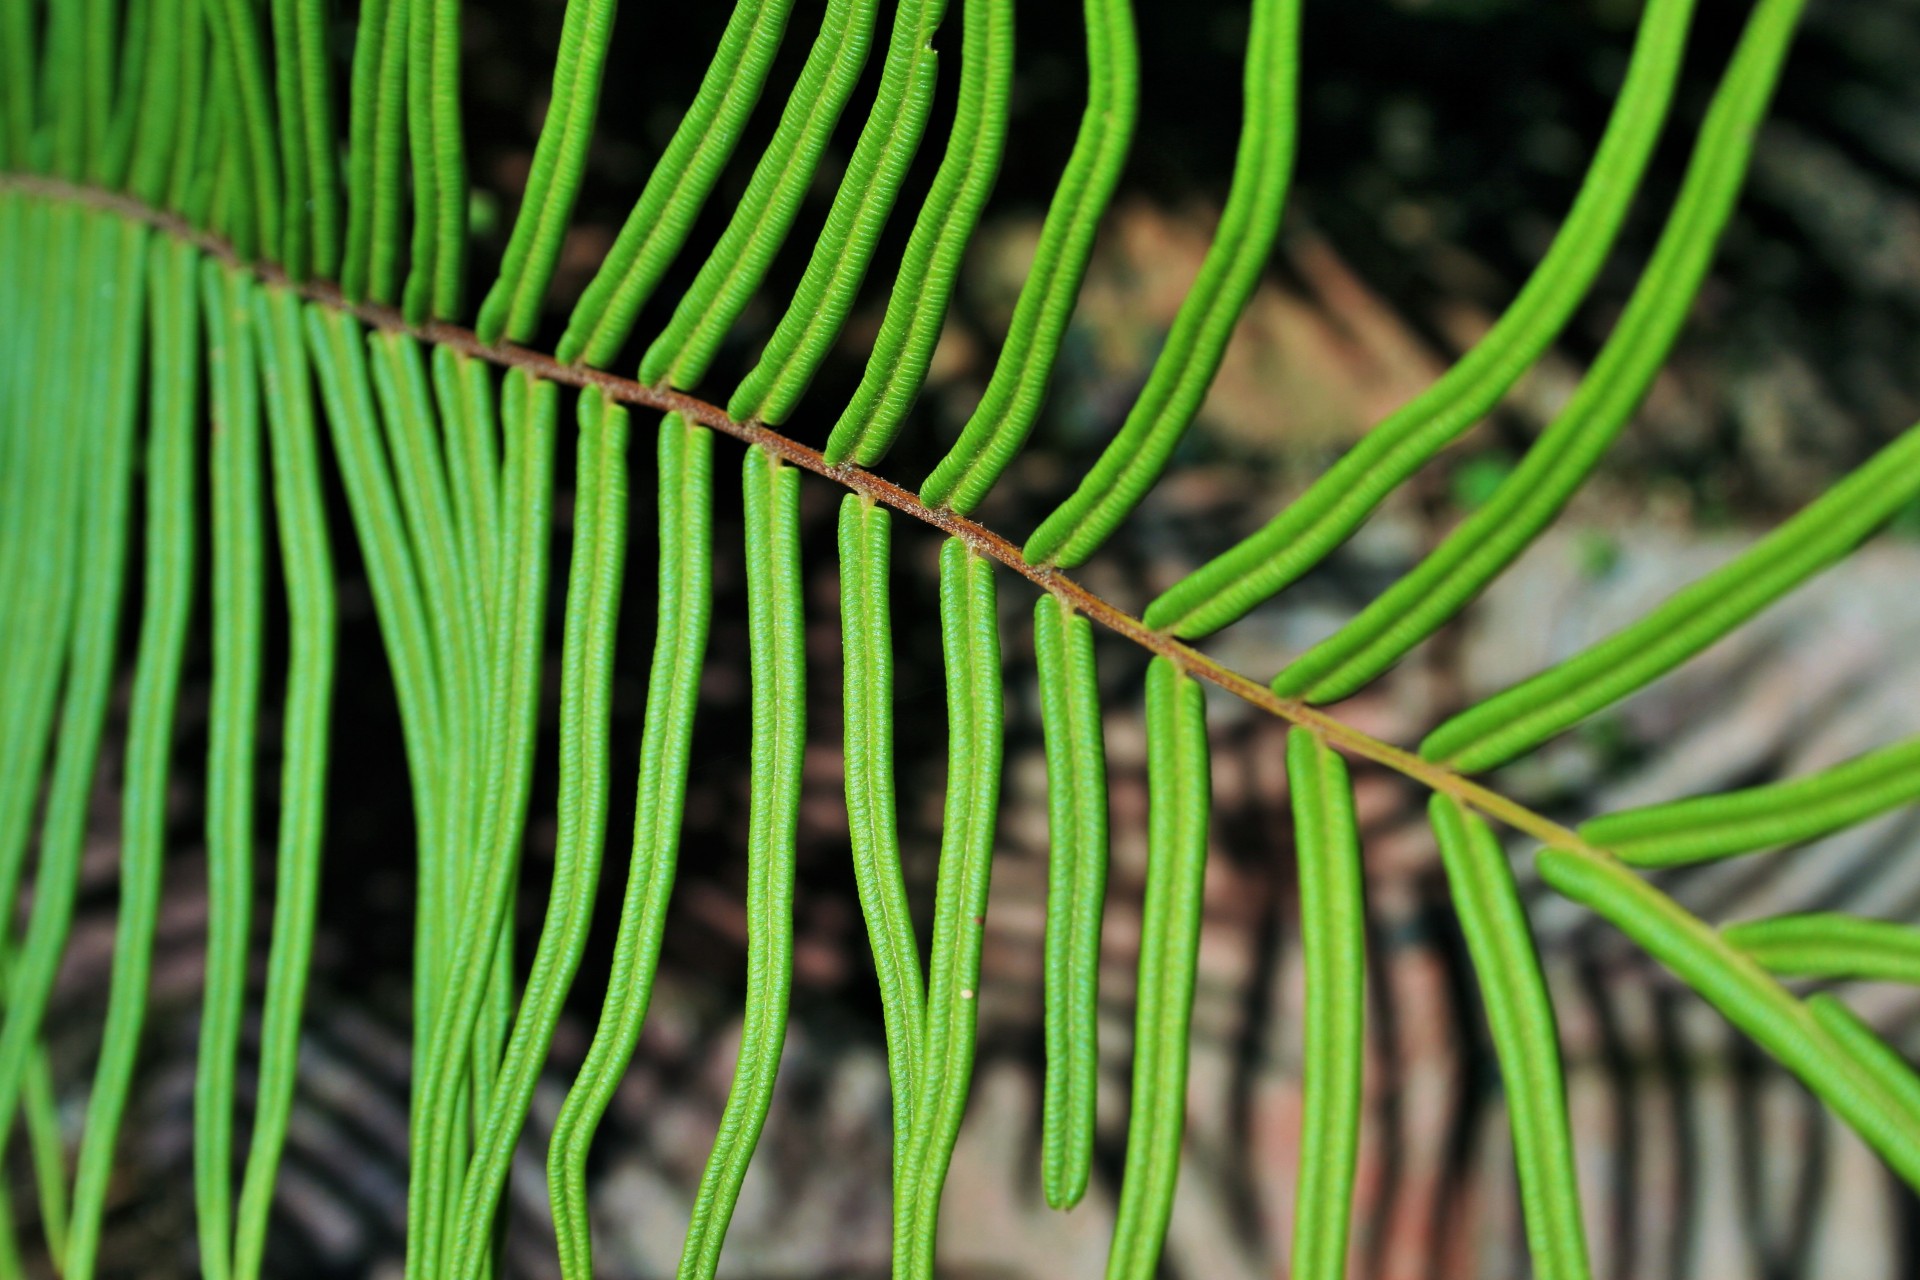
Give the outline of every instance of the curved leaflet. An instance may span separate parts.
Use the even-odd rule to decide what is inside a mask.
[[[838,530],[844,670],[843,684],[845,788],[850,841],[856,886],[874,960],[887,1041],[896,1175],[907,1155],[914,1119],[914,1091],[925,1021],[925,980],[901,870],[893,755],[893,644],[891,627],[890,512],[867,499],[850,493],[842,501]]]
[[[862,379],[829,436],[824,452],[828,462],[871,466],[886,453],[923,386],[959,272],[961,259],[997,176],[1004,142],[1013,57],[1013,9],[1011,0],[966,0],[958,106],[947,149],[914,226]]]
[[[1054,596],[1041,596],[1034,609],[1035,654],[1047,761],[1049,846],[1044,961],[1046,1067],[1043,1091],[1042,1186],[1049,1207],[1066,1210],[1079,1202],[1087,1188],[1093,1162],[1098,1074],[1098,991],[1101,929],[1109,859],[1109,822],[1105,747],[1091,622]]]
[[[1511,759],[1682,664],[1848,553],[1920,491],[1920,425],[1915,425],[1730,564],[1687,587],[1635,623],[1577,655],[1451,718],[1421,742],[1421,755],[1467,772],[1489,768]]]
[[[1141,935],[1130,1109],[1124,1173],[1107,1268],[1108,1280],[1151,1280],[1156,1273],[1173,1204],[1185,1118],[1192,1010],[1197,973],[1210,803],[1210,762],[1201,686],[1165,658],[1156,657],[1149,669],[1146,694],[1148,757],[1148,871]]]
[[[1355,619],[1279,673],[1272,682],[1274,692],[1319,704],[1346,697],[1372,680],[1465,606],[1523,550],[1556,515],[1612,442],[1664,362],[1702,280],[1741,185],[1757,130],[1790,44],[1803,0],[1763,0],[1757,5],[1706,117],[1679,196],[1649,264],[1601,352],[1570,401],[1488,503],[1460,524],[1421,564],[1372,601]]]
[[[1446,871],[1450,892],[1473,962],[1503,1078],[1531,1255],[1536,1272],[1546,1280],[1586,1277],[1590,1274],[1555,1015],[1531,932],[1507,856],[1488,825],[1449,796],[1434,795],[1428,811]]]
[[[941,549],[940,611],[948,713],[948,772],[926,1001],[926,1021],[914,1091],[914,1117],[907,1163],[898,1180],[894,1209],[894,1274],[899,1277],[931,1278],[935,1268],[935,1236],[944,1184],[971,1082],[975,1042],[981,955],[1001,776],[1003,708],[996,594],[992,566],[955,537]]]
[[[1802,978],[1877,980],[1920,984],[1920,931],[1909,925],[1827,912],[1816,912],[1772,917],[1723,927],[1721,934],[1725,940],[1777,975]]]
[[[679,1280],[710,1280],[716,1271],[726,1230],[770,1103],[784,1042],[792,977],[794,865],[806,708],[798,501],[800,473],[754,446],[747,451],[743,467],[752,720],[747,909],[749,944],[745,1020],[734,1077],[716,1140],[701,1180],[679,1266]]]
[[[731,154],[758,99],[783,35],[793,0],[738,0],[706,77],[601,266],[577,304],[556,352],[562,361],[605,365],[626,341],[637,316],[681,246]]]
[[[1433,385],[1368,431],[1364,438],[1264,528],[1193,572],[1150,604],[1143,618],[1148,626],[1192,639],[1210,635],[1284,589],[1351,535],[1389,493],[1490,411],[1560,334],[1584,297],[1616,241],[1668,113],[1682,60],[1694,0],[1655,0],[1645,6],[1625,80],[1576,199],[1550,247],[1509,307],[1479,341]]]
[[[1920,798],[1920,740],[1920,736],[1871,752],[1815,774],[1728,793],[1694,798],[1601,816],[1580,826],[1580,837],[1636,866],[1651,867],[1686,864],[1799,842],[1836,831]]]
[[[1364,1051],[1365,983],[1365,917],[1360,846],[1350,778],[1344,760],[1306,729],[1295,726],[1288,734],[1287,761],[1298,870],[1302,945],[1306,987],[1300,1171],[1295,1200],[1291,1275],[1298,1280],[1343,1280],[1346,1270],[1358,1155]]]
[[[1033,262],[1023,283],[1000,355],[982,397],[952,448],[926,479],[919,494],[923,502],[968,513],[982,500],[1025,442],[1039,416],[1053,367],[1057,362],[1092,251],[1097,226],[1112,197],[1129,148],[1138,112],[1138,58],[1131,0],[1085,0],[1089,95],[1072,151],[1043,222]]]
[[[711,434],[671,413],[663,419],[658,436],[658,617],[642,735],[632,852],[604,1003],[590,1047],[556,1120],[547,1153],[547,1176],[562,1273],[569,1280],[584,1280],[594,1273],[586,1191],[586,1163],[594,1132],[632,1056],[650,1000],[676,864],[693,724],[711,614]]]
[[[1198,410],[1225,354],[1232,331],[1257,284],[1278,232],[1295,151],[1300,0],[1254,0],[1243,81],[1245,97],[1242,130],[1231,187],[1214,239],[1140,395],[1119,432],[1072,495],[1041,523],[1022,550],[1028,563],[1077,566],[1091,556],[1157,482]]]
[[[562,652],[559,736],[559,798],[553,867],[545,918],[485,1115],[475,1119],[476,1139],[464,1183],[450,1272],[454,1277],[481,1277],[489,1263],[499,1202],[537,1080],[587,942],[601,869],[608,799],[612,670],[626,549],[628,413],[590,388],[580,394],[577,478]]]

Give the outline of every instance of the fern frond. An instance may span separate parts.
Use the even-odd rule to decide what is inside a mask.
[[[937,163],[921,147],[935,116],[943,0],[900,0],[877,87],[821,226],[789,243],[870,52],[877,0],[832,0],[743,192],[685,294],[655,297],[718,191],[777,64],[792,0],[738,0],[694,97],[550,356],[509,344],[537,330],[583,178],[611,42],[612,0],[569,0],[552,99],[498,276],[465,331],[469,267],[459,0],[365,0],[353,13],[344,141],[333,118],[330,11],[319,0],[0,0],[0,300],[15,321],[0,349],[0,909],[31,897],[24,939],[0,937],[0,1113],[24,1112],[47,1258],[85,1277],[103,1266],[100,1238],[147,1000],[165,832],[164,794],[188,632],[198,495],[195,434],[203,374],[213,429],[208,446],[213,641],[208,796],[209,956],[201,994],[194,1198],[203,1269],[252,1278],[265,1266],[313,962],[336,608],[316,390],[391,676],[408,766],[417,876],[406,1214],[409,1280],[493,1274],[506,1185],[587,939],[603,871],[616,623],[623,603],[629,413],[664,414],[658,433],[659,561],[632,852],[593,1041],[566,1095],[546,1150],[562,1275],[595,1273],[586,1176],[595,1133],[635,1052],[657,975],[675,873],[713,592],[712,442],[744,444],[746,607],[753,730],[746,835],[747,998],[733,1081],[678,1264],[682,1280],[718,1273],[725,1236],[771,1105],[788,1027],[801,768],[807,739],[802,470],[847,491],[839,517],[845,799],[855,880],[880,987],[893,1125],[893,1271],[929,1278],[954,1146],[970,1096],[1006,728],[997,574],[1003,567],[1040,596],[1032,615],[1047,761],[1046,1075],[1040,1189],[1057,1208],[1095,1186],[1098,995],[1110,818],[1097,623],[1152,655],[1146,676],[1148,857],[1124,1163],[1108,1275],[1147,1278],[1159,1270],[1182,1159],[1213,772],[1203,684],[1290,724],[1290,788],[1306,957],[1302,1153],[1293,1270],[1312,1278],[1344,1274],[1356,1186],[1367,999],[1362,861],[1349,756],[1432,792],[1436,841],[1506,1084],[1533,1270],[1579,1278],[1588,1270],[1555,1015],[1496,819],[1544,844],[1547,885],[1615,924],[1802,1079],[1920,1186],[1920,1078],[1843,1005],[1817,994],[1805,1002],[1776,977],[1920,979],[1909,925],[1806,913],[1715,929],[1627,865],[1671,865],[1824,835],[1920,797],[1913,739],[1806,778],[1614,815],[1573,831],[1466,775],[1510,760],[1645,686],[1837,560],[1920,491],[1919,427],[1726,566],[1587,651],[1476,706],[1431,733],[1416,755],[1311,706],[1357,690],[1453,617],[1556,517],[1621,429],[1665,360],[1728,221],[1802,1],[1758,0],[1702,125],[1678,200],[1622,318],[1568,407],[1491,500],[1430,557],[1268,686],[1175,638],[1204,636],[1294,581],[1481,417],[1560,336],[1609,257],[1675,96],[1693,0],[1649,0],[1624,85],[1563,227],[1492,331],[1265,529],[1174,587],[1143,622],[1062,571],[1093,556],[1169,469],[1276,243],[1300,123],[1298,0],[1252,0],[1237,158],[1224,208],[1193,286],[1115,439],[1023,548],[970,517],[1038,423],[1139,113],[1135,25],[1128,0],[1085,0],[1086,107],[981,402],[918,496],[870,471],[906,426],[976,238],[1014,110],[1013,4],[965,0],[951,127]],[[88,800],[116,673],[141,401],[146,399],[145,567],[123,796],[120,913],[103,1041],[68,1214],[62,1107],[42,1028],[72,927]],[[904,873],[894,769],[893,512],[942,531],[940,611],[949,756],[932,932],[923,968]],[[540,933],[523,989],[513,923],[530,820],[562,386],[579,391],[567,612],[559,641],[557,840]],[[236,1212],[234,1150],[255,871],[261,672],[283,593],[289,650],[258,1090]],[[930,169],[858,388],[819,420],[833,425],[822,452],[771,427],[792,417],[850,320],[913,168]],[[777,253],[805,269],[726,409],[674,389],[695,387],[766,282]],[[652,302],[671,312],[644,352],[637,381],[606,372]],[[26,1266],[0,1203],[0,1273]]]

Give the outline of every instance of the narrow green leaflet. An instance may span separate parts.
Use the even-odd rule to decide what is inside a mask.
[[[507,656],[494,665],[487,698],[490,769],[469,870],[459,878],[457,902],[449,904],[444,970],[445,996],[433,1013],[416,1138],[416,1162],[409,1183],[409,1214],[420,1216],[408,1239],[408,1275],[439,1278],[447,1273],[443,1258],[459,1243],[452,1219],[461,1196],[461,1097],[490,985],[498,979],[495,957],[510,915],[527,815],[540,684],[558,389],[515,370],[506,380],[504,421],[508,459],[503,510],[510,514],[501,548],[501,603],[493,620],[495,653]]]
[[[479,1132],[465,1182],[450,1275],[479,1278],[489,1261],[500,1198],[537,1080],[584,949],[598,890],[608,804],[612,668],[626,543],[628,413],[591,388],[581,393],[579,455],[561,672],[558,826],[549,898],[539,940],[487,1114],[475,1123]]]
[[[327,11],[323,0],[272,0],[271,18],[285,203],[288,213],[277,252],[279,262],[296,283],[312,275],[331,280],[338,274],[341,245],[341,196],[333,119],[333,88],[328,46]],[[164,40],[179,42],[182,34],[177,30],[163,32]]]
[[[1725,926],[1721,937],[1778,976],[1829,979],[1867,979],[1920,984],[1920,931],[1909,925],[1826,912],[1780,916]]]
[[[1906,1061],[1876,1033],[1835,997],[1825,993],[1817,993],[1808,999],[1807,1006],[1815,1020],[1854,1061],[1861,1070],[1873,1078],[1900,1107],[1910,1128],[1920,1129],[1920,1078]]]
[[[495,658],[483,621],[491,616],[500,592],[499,533],[502,478],[501,468],[497,370],[482,361],[441,346],[434,351],[433,376],[458,539],[473,626],[483,637],[477,653],[477,677],[483,689]]]
[[[4,589],[10,593],[6,651],[9,679],[0,693],[0,726],[19,753],[15,764],[0,771],[0,902],[11,911],[19,896],[72,638],[84,509],[80,478],[91,440],[62,441],[54,432],[34,432],[22,446],[17,490],[0,516],[7,520],[10,535]],[[26,295],[21,328],[27,336],[12,374],[10,419],[21,423],[59,421],[86,411],[85,388],[66,387],[58,380],[30,376],[58,347],[86,342],[88,319],[81,306],[79,251],[88,232],[79,211],[34,203],[23,211],[19,263]]]
[[[834,128],[864,68],[871,44],[877,0],[830,0],[818,34],[777,127],[723,233],[675,309],[669,323],[643,354],[639,377],[648,384],[691,388],[699,383],[729,331],[752,298],[787,235],[819,167]],[[572,349],[563,338],[561,352]]]
[[[169,121],[162,116],[141,119],[135,148],[151,147],[151,178],[156,191],[164,181],[165,206],[197,227],[205,227],[209,184],[204,164],[224,140],[224,131],[217,122],[208,127],[206,119],[210,96],[206,90],[208,52],[200,36],[200,0],[179,0],[183,31],[177,77],[179,107],[176,119]],[[137,183],[143,174],[138,155],[133,176]],[[162,126],[168,122],[174,126],[170,135]]]
[[[464,866],[481,838],[477,778],[497,775],[485,749],[492,727],[480,711],[490,686],[479,686],[481,638],[463,609],[462,567],[445,464],[418,344],[403,335],[376,332],[367,338],[370,368],[395,489],[419,583],[437,680],[438,774],[440,794],[434,805],[436,873],[422,892],[437,920],[436,933],[450,947],[460,928],[451,917],[459,904]],[[436,950],[435,968],[445,967],[450,951]]]
[[[1148,606],[1146,624],[1188,638],[1203,637],[1229,624],[1284,589],[1348,538],[1391,491],[1492,409],[1564,329],[1610,253],[1668,115],[1682,60],[1694,0],[1655,0],[1644,7],[1630,63],[1604,133],[1570,211],[1550,247],[1509,307],[1472,349],[1428,389],[1373,427],[1363,439],[1264,528],[1190,574]]]
[[[483,342],[527,341],[538,321],[541,303],[558,262],[562,239],[581,184],[598,109],[600,88],[618,0],[567,0],[548,107],[498,277],[481,303],[475,328]]]
[[[676,866],[694,717],[712,607],[711,434],[671,413],[662,421],[658,442],[658,620],[642,735],[632,853],[603,1008],[588,1053],[562,1106],[548,1147],[547,1174],[562,1273],[566,1280],[590,1280],[593,1270],[585,1170],[594,1132],[632,1057],[650,999]]]
[[[842,624],[845,790],[855,882],[873,956],[887,1040],[896,1175],[907,1154],[914,1116],[914,1091],[925,1021],[925,979],[901,869],[893,754],[893,643],[891,626],[890,511],[851,493],[842,500],[838,530]]]
[[[749,942],[745,1020],[734,1077],[716,1141],[702,1177],[679,1266],[679,1280],[711,1280],[717,1268],[725,1233],[771,1100],[784,1042],[792,977],[795,850],[806,712],[805,663],[798,505],[800,473],[756,446],[747,451],[743,466],[744,523],[746,532],[752,721],[747,910]]]
[[[0,426],[8,446],[0,461],[0,624],[7,664],[0,690],[0,727],[17,746],[17,764],[0,773],[0,898],[8,912],[7,936],[0,939],[0,983],[12,984],[11,936],[52,743],[82,738],[79,732],[51,734],[75,635],[76,561],[84,550],[82,478],[98,460],[97,441],[77,439],[81,433],[30,432],[29,424],[45,421],[93,422],[100,409],[95,387],[75,386],[42,376],[43,361],[95,337],[102,312],[75,298],[97,283],[85,253],[90,232],[81,213],[17,196],[8,201],[0,251],[8,260],[6,278],[19,297],[22,338],[0,370]],[[43,1046],[36,1031],[23,1042],[20,1081],[12,1086],[25,1114],[40,1209],[50,1252],[57,1260],[66,1241],[65,1151]]]
[[[1042,1186],[1049,1207],[1066,1210],[1079,1202],[1087,1189],[1093,1163],[1098,1075],[1098,993],[1101,930],[1109,860],[1109,819],[1105,746],[1091,622],[1054,596],[1043,596],[1034,603],[1035,654],[1047,760],[1049,843],[1044,962],[1046,1067],[1043,1093]]]
[[[81,16],[80,59],[81,78],[77,97],[81,112],[82,135],[89,158],[100,155],[111,126],[115,78],[114,71],[120,14],[114,0],[76,0],[64,7],[78,10]]]
[[[6,994],[0,1037],[0,1144],[16,1110],[24,1103],[49,1243],[57,1260],[65,1239],[64,1153],[54,1114],[41,1028],[72,925],[88,822],[88,808],[112,689],[131,519],[139,372],[143,357],[147,229],[101,213],[55,212],[51,243],[60,252],[41,277],[50,292],[80,294],[79,305],[51,307],[54,341],[70,335],[97,360],[97,373],[77,386],[54,379],[36,401],[70,432],[41,432],[47,494],[36,524],[52,545],[52,560],[78,580],[45,596],[12,596],[25,616],[56,600],[61,619],[48,631],[22,618],[44,646],[50,630],[60,643],[38,655],[58,663],[64,647],[65,678],[51,772],[46,776],[39,845],[25,936],[17,953],[7,957],[11,936],[0,937],[0,974]],[[1,902],[16,912],[26,841],[41,783],[46,721],[37,721],[38,742],[29,743],[31,773],[9,794]],[[37,717],[59,683],[56,666],[45,673],[45,690],[21,689],[7,709]],[[28,573],[22,582],[35,590],[49,586],[39,573]]]
[[[261,1275],[273,1190],[290,1121],[299,1053],[299,1037],[316,922],[335,659],[337,606],[301,306],[295,295],[278,287],[255,290],[253,301],[273,472],[273,496],[289,619],[290,647],[282,724],[282,767],[273,918],[269,948],[256,1104],[235,1229],[233,1274],[243,1280]]]
[[[403,291],[403,309],[410,324],[421,324],[432,318],[455,316],[462,305],[468,199],[466,161],[460,114],[460,0],[409,0],[406,70],[408,81],[408,136],[414,185],[414,222],[409,275]]]
[[[115,154],[102,160],[102,180],[109,185],[123,187],[140,202],[155,207],[163,206],[179,137],[175,131],[186,105],[190,46],[194,46],[187,17],[191,0],[149,0],[149,29],[145,36],[138,93],[125,104],[127,119],[123,140],[116,139]]]
[[[738,0],[702,84],[613,245],[577,305],[557,350],[561,359],[605,366],[626,342],[639,312],[678,252],[741,135],[746,120],[757,103],[786,27],[793,0]]]
[[[1620,863],[1589,853],[1548,847],[1536,860],[1541,876],[1553,889],[1599,913],[1675,974],[1796,1075],[1910,1183],[1920,1185],[1920,1116],[1909,1111],[1904,1097],[1889,1090],[1878,1072],[1863,1066],[1850,1047],[1754,961]]]
[[[21,1104],[28,1132],[30,1155],[48,1254],[60,1265],[65,1257],[68,1238],[68,1216],[66,1178],[66,1149],[60,1126],[50,1061],[43,1044],[34,1048],[28,1063]]]
[[[347,299],[392,303],[397,286],[398,251],[407,242],[402,230],[407,125],[405,60],[409,5],[433,0],[364,0],[356,26],[350,78],[346,172],[347,224],[340,283]]]
[[[1040,524],[1022,551],[1028,563],[1076,566],[1092,555],[1160,478],[1200,406],[1225,354],[1232,331],[1256,287],[1276,237],[1291,175],[1296,136],[1300,0],[1254,0],[1244,74],[1244,115],[1232,183],[1212,244],[1140,395],[1122,427],[1074,493]]]
[[[230,231],[243,257],[251,257],[256,252],[273,259],[281,249],[282,185],[272,94],[268,81],[268,64],[259,27],[260,14],[253,0],[203,0],[213,33],[218,80],[226,95],[221,107],[241,133],[244,145],[230,149],[226,156],[235,166],[235,180],[227,189],[234,203],[235,220]]]
[[[35,42],[33,34],[34,7],[30,0],[0,0],[0,78],[0,163],[13,170],[33,169],[33,137],[35,129],[37,70],[33,53]]]
[[[1089,94],[1072,152],[1053,197],[999,357],[981,400],[951,450],[928,477],[919,494],[923,502],[968,513],[980,502],[1025,442],[1039,415],[1092,252],[1096,228],[1112,197],[1129,148],[1138,111],[1138,54],[1130,0],[1085,0]]]
[[[786,420],[845,323],[885,223],[920,142],[932,105],[938,58],[930,45],[946,9],[946,0],[900,0],[874,106],[851,156],[799,287],[756,364],[726,403],[731,417],[777,424]]]
[[[93,157],[88,180],[98,187],[117,190],[125,185],[131,163],[136,130],[145,93],[143,86],[149,75],[161,71],[176,45],[156,40],[152,29],[158,0],[133,0],[125,6],[125,19],[121,29],[125,52],[118,56],[118,70],[106,135],[101,148]]]
[[[935,1240],[944,1185],[970,1087],[974,1056],[981,959],[1001,777],[1004,711],[996,593],[992,565],[954,537],[941,550],[940,609],[948,720],[948,770],[926,999],[926,1020],[914,1090],[914,1116],[907,1158],[895,1191],[893,1252],[895,1277],[929,1280],[935,1275]]]
[[[1153,1280],[1173,1207],[1185,1120],[1192,1012],[1197,974],[1210,805],[1210,766],[1203,693],[1198,683],[1161,656],[1150,665],[1146,693],[1149,793],[1147,886],[1142,918],[1130,1107],[1124,1172],[1107,1269],[1108,1280]]]
[[[1920,425],[1915,425],[1734,561],[1681,591],[1636,622],[1581,653],[1449,719],[1421,743],[1421,755],[1464,771],[1482,770],[1507,761],[1659,677],[1727,635],[1781,597],[1840,560],[1920,492]]]
[[[1601,352],[1571,400],[1488,502],[1471,515],[1421,564],[1372,601],[1355,619],[1283,670],[1271,683],[1275,692],[1317,703],[1339,700],[1367,684],[1464,607],[1523,550],[1556,515],[1594,466],[1639,403],[1678,334],[1739,191],[1758,128],[1786,55],[1804,0],[1760,0],[1704,121],[1682,188],[1648,266]]]
[[[1533,1267],[1544,1280],[1585,1277],[1590,1275],[1555,1016],[1539,959],[1507,856],[1487,823],[1447,795],[1433,795],[1428,811],[1444,864],[1453,901],[1472,958],[1502,1072]]]
[[[1345,1280],[1358,1158],[1364,1054],[1365,982],[1365,920],[1361,852],[1351,782],[1344,760],[1310,731],[1297,726],[1289,731],[1287,761],[1299,879],[1300,921],[1306,988],[1300,1173],[1295,1198],[1291,1275],[1300,1280]]]
[[[307,307],[308,341],[331,435],[333,450],[365,568],[399,710],[413,812],[418,870],[413,954],[412,1013],[415,1026],[432,1027],[441,998],[441,956],[445,938],[443,891],[445,855],[442,845],[441,675],[435,660],[417,568],[382,442],[362,327],[351,316],[317,305]],[[410,1148],[417,1150],[427,1139],[422,1100],[430,1043],[416,1038],[411,1086]],[[426,1206],[410,1195],[409,1228],[417,1227]]]
[[[213,676],[209,693],[206,820],[208,894],[207,951],[194,1110],[195,1197],[202,1270],[213,1280],[231,1276],[233,1140],[237,1065],[244,1012],[252,906],[254,760],[264,642],[265,572],[264,469],[252,278],[209,261],[202,272],[209,354],[212,431],[209,453],[212,559],[211,573]]]
[[[824,452],[829,463],[853,462],[869,468],[886,453],[922,388],[959,273],[960,262],[997,175],[1004,142],[1013,66],[1013,0],[966,0],[957,110],[948,148],[915,223],[864,376],[829,437]]]
[[[64,1273],[75,1280],[89,1280],[96,1266],[103,1217],[146,1013],[166,842],[166,798],[178,697],[194,587],[196,518],[195,431],[200,375],[198,253],[183,242],[156,240],[149,249],[149,346],[156,375],[149,386],[144,591],[127,735],[120,875],[120,903],[101,1052],[88,1099],[75,1180]]]
[[[45,75],[29,75],[29,84],[38,81],[39,99],[34,113],[46,118],[45,142],[30,140],[23,156],[51,159],[51,172],[71,180],[80,181],[86,173],[91,131],[105,111],[105,84],[89,72],[86,25],[96,12],[90,3],[70,3],[48,6],[44,29]],[[29,12],[26,47],[32,48],[34,18]],[[57,85],[70,88],[66,94],[56,92]]]
[[[1607,815],[1580,826],[1581,838],[1636,866],[1651,867],[1691,863],[1795,843],[1837,831],[1920,798],[1920,736],[1876,750],[1810,776]]]

